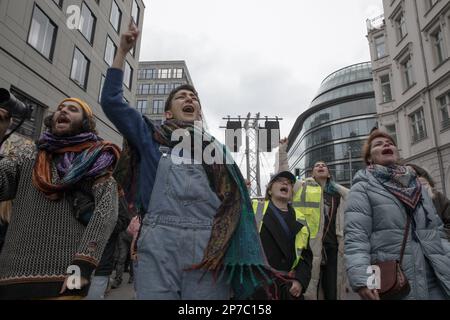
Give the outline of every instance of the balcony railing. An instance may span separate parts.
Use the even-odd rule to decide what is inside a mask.
[[[385,25],[385,23],[384,14],[381,15],[371,19],[367,19],[366,22],[367,27],[367,31],[370,32],[374,30],[380,29],[384,27]]]

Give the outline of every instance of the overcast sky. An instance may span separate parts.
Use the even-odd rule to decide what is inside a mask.
[[[299,115],[308,108],[322,81],[329,74],[345,66],[370,60],[365,19],[375,17],[382,13],[382,0],[271,0],[143,0],[146,5],[142,37],[140,60],[185,60],[195,86],[198,90],[210,132],[220,140],[224,141],[224,131],[218,127],[225,124],[221,117],[260,113],[264,116],[278,116],[284,119],[281,123],[281,136],[287,136]],[[267,154],[263,160],[264,171],[272,170],[273,156]]]

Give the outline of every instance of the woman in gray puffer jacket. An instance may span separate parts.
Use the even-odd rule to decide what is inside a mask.
[[[393,139],[385,133],[375,130],[370,136],[365,146],[364,159],[369,167],[358,172],[353,181],[353,186],[350,192],[345,213],[345,257],[347,273],[351,287],[364,299],[377,300],[379,296],[377,290],[367,288],[369,281],[368,267],[376,262],[400,260],[400,252],[408,215],[412,218],[404,254],[402,267],[412,289],[404,299],[450,299],[450,245],[443,230],[442,222],[436,212],[431,199],[426,191],[422,189],[414,172],[408,167],[398,165],[399,154]]]

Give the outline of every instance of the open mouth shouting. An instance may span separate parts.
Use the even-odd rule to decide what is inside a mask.
[[[394,155],[394,154],[393,150],[388,148],[389,149],[385,149],[382,151],[382,155]]]
[[[55,122],[55,126],[58,128],[59,127],[61,127],[65,126],[70,125],[71,121],[70,120],[66,115],[62,114],[58,116]]]
[[[195,110],[195,108],[191,105],[188,105],[184,106],[182,110],[184,114],[185,113],[190,114],[194,114]]]
[[[280,188],[280,192],[287,195],[289,192],[289,188],[285,186],[284,186]]]

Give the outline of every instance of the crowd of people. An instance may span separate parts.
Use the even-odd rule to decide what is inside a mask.
[[[416,164],[402,164],[395,141],[387,133],[374,129],[365,143],[363,157],[367,166],[356,174],[350,190],[334,181],[331,170],[323,160],[315,163],[308,178],[300,180],[287,170],[287,138],[280,142],[278,172],[271,177],[263,199],[251,199],[246,182],[226,147],[209,135],[201,125],[202,109],[198,93],[192,85],[182,85],[171,92],[165,104],[165,121],[158,126],[124,101],[122,91],[125,57],[135,45],[140,32],[131,24],[122,36],[112,67],[108,70],[103,88],[101,103],[104,113],[125,138],[123,149],[103,139],[97,134],[93,110],[82,99],[65,98],[45,121],[46,130],[36,144],[25,146],[18,153],[3,156],[0,163],[0,299],[104,299],[108,286],[116,288],[122,285],[126,260],[130,260],[130,277],[137,299],[198,300],[269,300],[345,300],[353,291],[362,299],[450,299],[450,201],[439,191],[428,173]],[[0,139],[4,137],[11,123],[11,115],[0,106]],[[180,139],[173,136],[181,130],[189,148],[178,149]],[[386,287],[386,279],[393,275],[398,281],[398,288]],[[195,153],[212,155],[216,162],[196,159]],[[392,260],[396,269],[387,268]],[[376,267],[380,272],[367,272]]]

